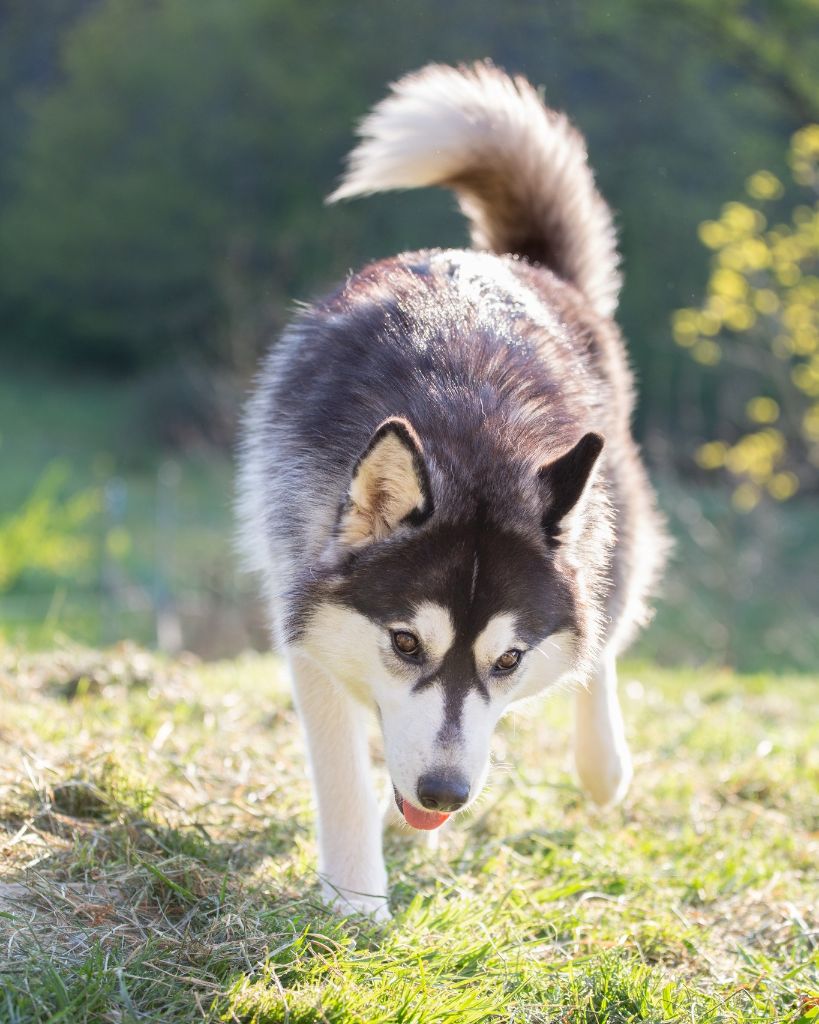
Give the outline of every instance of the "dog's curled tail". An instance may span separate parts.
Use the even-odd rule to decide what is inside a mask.
[[[620,281],[615,232],[611,212],[595,186],[583,138],[565,116],[546,107],[533,87],[522,77],[511,78],[487,61],[460,68],[432,64],[393,83],[390,94],[374,108],[359,126],[360,142],[350,155],[346,174],[329,201],[394,189],[438,185],[452,187],[471,226],[472,243],[478,248],[520,255],[547,266],[579,289],[602,316],[611,316],[615,310]]]

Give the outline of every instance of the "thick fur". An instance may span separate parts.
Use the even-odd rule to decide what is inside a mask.
[[[433,250],[404,254],[365,268],[299,316],[268,356],[249,404],[241,459],[239,512],[244,553],[265,587],[274,638],[289,658],[310,754],[318,808],[319,864],[328,897],[341,907],[385,914],[386,886],[361,709],[370,709],[380,722],[388,768],[398,796],[418,806],[419,779],[431,771],[464,781],[472,803],[485,781],[493,726],[511,704],[568,682],[579,684],[574,752],[581,781],[599,804],[621,797],[632,772],[616,692],[615,659],[646,616],[646,599],[662,564],[665,537],[631,431],[632,381],[619,332],[611,319],[619,281],[611,214],[595,188],[582,139],[563,116],[547,109],[529,84],[483,64],[467,70],[432,66],[402,80],[366,120],[347,175],[333,199],[397,187],[444,183],[454,189],[471,224],[477,250]],[[396,631],[409,631],[422,641],[418,658],[403,658],[390,639]],[[508,675],[496,668],[501,654],[522,651],[520,666]]]
[[[393,189],[443,185],[453,188],[470,223],[473,246],[499,253],[514,253],[550,267],[560,277],[575,284],[601,316],[613,316],[620,284],[615,232],[610,210],[596,189],[582,137],[565,116],[544,106],[537,92],[523,77],[510,78],[486,62],[465,70],[435,64],[402,79],[361,124],[362,143],[351,153],[348,172],[330,199],[335,200]]]

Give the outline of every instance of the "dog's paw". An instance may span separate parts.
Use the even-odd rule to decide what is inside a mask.
[[[633,773],[631,757],[627,747],[605,751],[600,748],[592,759],[577,755],[576,760],[577,773],[582,787],[598,807],[603,808],[615,805],[625,797],[631,782]]]
[[[332,911],[341,916],[365,916],[376,922],[384,922],[391,919],[387,896],[371,895],[364,892],[352,891],[325,883],[322,887],[322,894],[324,901]]]

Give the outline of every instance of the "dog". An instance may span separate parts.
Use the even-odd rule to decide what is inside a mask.
[[[389,917],[379,804],[371,773],[367,727],[372,714],[378,720],[397,807],[411,828],[430,831],[477,800],[487,777],[493,729],[506,710],[520,701],[572,683],[575,689],[574,757],[581,784],[599,806],[622,799],[633,773],[616,690],[616,659],[647,616],[648,599],[662,566],[667,538],[631,431],[633,380],[614,315],[620,280],[613,216],[595,186],[583,138],[564,116],[546,107],[532,85],[485,62],[461,69],[433,64],[400,80],[362,123],[346,174],[330,202],[387,190],[439,185],[452,189],[469,224],[473,248],[408,252],[367,266],[296,317],[266,358],[246,410],[240,454],[238,510],[246,564],[260,576],[275,642],[289,661],[297,710],[305,732],[317,810],[319,869],[325,898],[339,911]]]

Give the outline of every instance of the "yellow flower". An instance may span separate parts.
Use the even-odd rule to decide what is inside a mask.
[[[753,299],[754,305],[758,312],[764,315],[771,315],[777,311],[779,307],[779,299],[776,293],[771,289],[766,288],[755,291]]]
[[[799,281],[801,274],[800,270],[796,263],[790,262],[785,262],[776,267],[776,275],[781,284],[786,287],[791,287]]]
[[[734,505],[739,511],[747,513],[753,510],[759,502],[761,495],[759,489],[751,483],[744,482],[735,489],[732,496],[732,501]]]
[[[712,336],[717,334],[722,326],[720,319],[713,310],[705,308],[697,317],[697,324],[699,331],[703,334]]]
[[[766,170],[760,170],[748,178],[746,184],[746,190],[752,198],[760,200],[769,200],[781,197],[784,191],[783,185],[774,174]]]
[[[708,339],[703,338],[696,342],[692,349],[692,356],[698,362],[704,365],[714,366],[721,360],[721,349],[716,343]]]
[[[746,413],[751,420],[757,423],[764,424],[770,424],[776,422],[780,412],[778,403],[773,399],[769,397],[760,396],[752,399],[746,404]]]
[[[718,295],[735,299],[743,298],[748,290],[748,284],[744,277],[735,270],[720,268],[713,273],[710,282],[710,289]]]
[[[691,347],[696,341],[699,333],[698,322],[698,314],[695,310],[687,309],[682,309],[675,312],[672,318],[672,329],[675,342],[684,347]]]
[[[729,447],[723,442],[715,441],[703,444],[698,449],[695,455],[695,460],[702,468],[711,470],[719,468],[725,465],[725,458]]]
[[[728,327],[734,331],[741,332],[749,329],[754,325],[756,318],[754,311],[747,305],[738,304],[734,306],[725,318],[725,322]]]
[[[740,248],[740,253],[746,267],[751,270],[761,270],[771,265],[771,254],[769,249],[761,239],[749,238],[742,242]]]
[[[809,157],[814,156],[819,158],[819,124],[812,124],[804,127],[796,132],[792,137],[791,144],[792,152],[803,157]]]
[[[797,329],[801,327],[809,326],[812,318],[812,312],[809,306],[802,302],[798,301],[798,294],[793,290],[790,294],[787,306],[783,312],[782,317],[783,322],[791,329]]]
[[[790,472],[781,472],[776,474],[767,482],[767,488],[772,497],[779,501],[785,501],[794,495],[798,489],[799,483],[798,479],[794,473]]]
[[[792,217],[794,223],[802,227],[812,227],[815,221],[816,213],[811,207],[804,205],[799,205],[794,209]]]
[[[735,237],[750,234],[755,230],[764,227],[764,219],[761,214],[745,204],[737,202],[731,202],[724,205],[721,212],[721,222],[728,232]]]
[[[792,379],[797,388],[811,397],[819,397],[819,366],[814,365],[813,359],[810,363],[804,363],[794,367],[791,372]]]
[[[792,347],[794,354],[802,356],[810,356],[819,349],[819,332],[815,327],[798,327],[794,332],[792,340]]]
[[[707,248],[714,249],[718,249],[726,243],[729,237],[722,225],[712,220],[704,222],[699,226],[698,233],[700,239]]]

